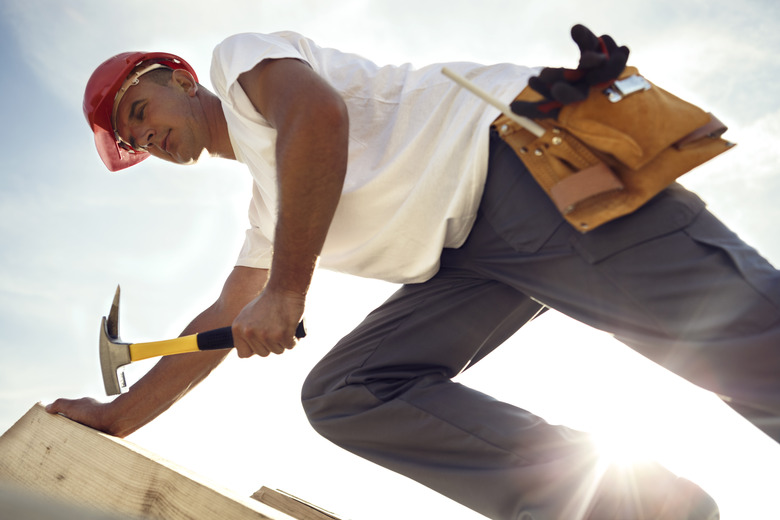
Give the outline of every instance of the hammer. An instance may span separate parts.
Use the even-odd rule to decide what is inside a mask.
[[[118,285],[108,317],[103,317],[101,322],[99,348],[101,367],[105,391],[108,396],[116,395],[128,390],[123,368],[132,362],[155,357],[192,352],[234,348],[231,327],[225,327],[168,340],[139,343],[122,343],[119,337],[119,308],[120,288]],[[298,324],[295,335],[300,339],[306,336],[304,321]]]

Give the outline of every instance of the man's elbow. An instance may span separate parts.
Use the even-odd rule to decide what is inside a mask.
[[[318,119],[327,124],[327,126],[335,131],[341,130],[346,134],[349,128],[349,116],[346,104],[341,96],[337,93],[333,93],[325,98],[327,99],[318,105]]]

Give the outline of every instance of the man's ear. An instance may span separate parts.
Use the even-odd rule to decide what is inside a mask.
[[[175,85],[179,87],[191,97],[197,93],[198,88],[198,84],[192,75],[187,71],[183,69],[175,69],[172,74],[172,80]]]

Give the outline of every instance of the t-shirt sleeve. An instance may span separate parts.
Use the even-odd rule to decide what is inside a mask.
[[[261,204],[260,195],[256,187],[253,190],[253,197],[250,203],[248,213],[250,228],[246,230],[244,242],[235,264],[237,266],[241,266],[266,269],[270,269],[273,253],[273,239],[265,234],[259,224],[262,219],[270,219],[271,217],[267,212],[267,208]]]
[[[246,230],[244,243],[235,264],[237,266],[249,267],[265,269],[270,269],[272,258],[272,245],[259,228],[253,227]]]
[[[225,102],[231,99],[231,91],[239,76],[264,60],[290,58],[297,59],[308,62],[301,52],[287,39],[280,33],[275,34],[243,33],[228,37],[215,48],[212,55],[211,74],[212,84],[220,98]]]

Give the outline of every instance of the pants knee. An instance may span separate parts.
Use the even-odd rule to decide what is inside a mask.
[[[308,420],[313,428],[322,436],[338,444],[339,432],[338,424],[344,417],[355,415],[359,410],[348,410],[346,401],[341,397],[342,391],[344,385],[338,384],[327,378],[315,367],[305,380],[301,390],[301,403]]]
[[[348,384],[346,374],[335,376],[331,370],[319,370],[316,366],[303,383],[301,394],[302,407],[312,427],[321,435],[332,442],[351,451],[366,440],[374,437],[377,428],[387,420],[387,401],[379,397],[365,384]]]
[[[304,381],[301,390],[301,403],[308,420],[316,428],[316,423],[327,415],[328,403],[331,398],[331,394],[322,383],[313,370]]]

